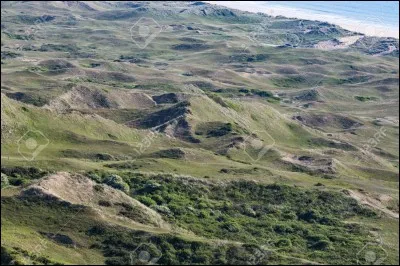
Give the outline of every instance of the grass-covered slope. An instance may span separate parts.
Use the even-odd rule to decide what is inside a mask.
[[[358,264],[369,264],[368,251],[374,252],[379,263],[398,264],[399,158],[399,67],[397,39],[362,36],[325,22],[300,20],[249,13],[200,2],[2,2],[1,85],[2,263],[37,264],[139,264],[137,251],[147,248],[154,263],[165,264]],[[153,35],[144,41],[135,30],[143,16]],[[344,45],[342,37],[356,40],[353,44],[337,49],[334,44]]]

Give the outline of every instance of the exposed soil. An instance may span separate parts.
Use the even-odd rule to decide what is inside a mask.
[[[174,93],[169,93],[160,95],[152,96],[152,99],[158,104],[171,104],[178,103],[180,100],[180,98],[178,94]]]
[[[71,204],[75,204],[92,208],[105,218],[110,218],[120,220],[127,220],[126,216],[119,216],[120,209],[112,208],[105,206],[99,205],[98,202],[104,200],[109,202],[113,205],[117,203],[132,207],[136,212],[136,219],[131,217],[127,221],[158,227],[169,227],[163,220],[159,214],[127,195],[123,192],[103,184],[98,184],[87,177],[77,174],[72,174],[65,172],[59,172],[41,179],[21,192],[21,196],[25,197],[38,196],[48,200],[59,200],[67,202]]]
[[[356,147],[349,143],[341,141],[329,139],[321,138],[313,138],[308,141],[310,145],[315,146],[322,146],[335,149],[339,149],[349,151],[356,151],[357,149]]]
[[[293,119],[298,121],[303,124],[310,127],[319,128],[329,127],[343,130],[344,129],[349,129],[356,128],[362,126],[362,123],[359,122],[350,118],[338,115],[328,113],[324,114],[319,114],[304,113],[297,115],[293,116]]]
[[[53,73],[54,74],[59,74],[67,72],[69,70],[74,69],[77,67],[65,60],[59,59],[52,59],[50,60],[46,60],[42,61],[37,65],[44,68],[49,72]]]
[[[336,165],[334,159],[330,158],[317,158],[310,156],[287,156],[280,159],[287,165],[291,166],[292,170],[299,172],[304,172],[312,174],[336,174]]]
[[[294,100],[301,101],[316,101],[320,100],[320,96],[318,91],[316,90],[306,90],[296,93],[296,94],[293,98]]]
[[[344,190],[343,192],[347,195],[357,200],[360,204],[365,205],[373,209],[378,210],[393,218],[399,219],[399,215],[398,210],[395,212],[387,208],[387,203],[394,199],[393,198],[387,195],[373,195],[364,191],[358,190],[359,191],[353,190]]]
[[[85,72],[86,79],[87,78],[92,79],[99,82],[107,82],[111,81],[120,82],[125,82],[129,83],[131,82],[135,82],[136,79],[133,76],[119,72],[114,72],[98,71],[90,70]]]
[[[121,109],[125,108],[134,109],[144,109],[155,106],[156,104],[150,96],[146,94],[127,90],[114,90],[107,92],[102,90],[94,89],[82,86],[78,86],[73,89],[53,100],[49,103],[48,107],[53,110],[80,109],[116,108]]]
[[[355,35],[357,36],[353,36],[343,37],[339,39],[335,39],[326,41],[322,41],[316,44],[314,47],[318,49],[328,50],[339,49],[343,49],[347,48],[351,45],[357,42],[363,36]]]
[[[167,136],[174,137],[193,143],[199,143],[200,141],[193,136],[192,132],[192,128],[186,117],[192,113],[190,109],[190,103],[186,101],[179,103],[175,105],[164,109],[150,114],[142,118],[128,122],[125,124],[131,127],[135,127],[145,129],[151,129],[156,131],[163,132],[167,134]]]

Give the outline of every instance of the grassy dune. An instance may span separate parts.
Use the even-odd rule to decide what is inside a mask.
[[[154,263],[165,264],[368,264],[364,252],[371,251],[386,264],[398,264],[399,82],[398,39],[366,37],[343,49],[327,50],[318,49],[319,43],[357,34],[327,23],[266,16],[213,6],[200,2],[12,2],[2,3],[1,85],[2,241],[2,263],[36,264],[143,264],[136,256],[145,243]],[[96,201],[79,203],[64,197],[58,186],[62,180],[55,178],[54,183],[42,185],[49,175],[58,176],[60,171],[68,172],[74,182],[77,196],[105,186],[113,196],[122,194],[159,216],[169,227],[161,228],[144,222],[148,216],[137,216],[138,210],[121,202]],[[149,19],[153,38],[147,43],[132,30],[142,17]],[[50,193],[45,195],[28,195],[23,192],[39,186]],[[92,185],[85,187],[74,179],[77,175]]]

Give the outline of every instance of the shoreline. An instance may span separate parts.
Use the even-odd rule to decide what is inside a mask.
[[[306,11],[308,10],[303,9],[287,7],[273,5],[269,6],[260,4],[259,2],[253,1],[205,1],[206,3],[223,6],[234,9],[256,13],[264,13],[274,17],[279,16],[290,18],[321,21],[337,25],[347,30],[364,34],[368,36],[388,37],[399,38],[399,31],[394,27],[390,27],[383,25],[382,21],[371,17],[369,20],[373,22],[368,23],[364,21],[357,20],[335,15],[325,14],[319,14]]]

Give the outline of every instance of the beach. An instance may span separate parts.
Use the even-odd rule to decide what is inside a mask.
[[[299,3],[295,6],[288,6],[293,4],[289,2],[265,1],[205,1],[209,3],[220,5],[235,9],[256,13],[261,12],[273,16],[282,16],[292,18],[311,20],[317,20],[335,24],[345,29],[371,36],[400,38],[399,37],[398,19],[394,17],[386,18],[388,12],[383,8],[377,9],[376,11],[372,8],[364,10],[364,12],[358,11],[356,7],[352,6],[352,7],[342,11],[342,15],[340,9],[335,9],[335,12],[330,12],[325,9],[318,9],[314,7],[312,9],[308,9],[306,4]],[[325,8],[330,4],[326,2],[318,2]],[[332,1],[332,11],[335,6]],[[341,2],[342,6],[346,4],[345,2]],[[349,5],[354,4],[355,3],[349,3]]]

